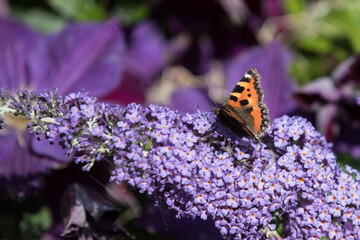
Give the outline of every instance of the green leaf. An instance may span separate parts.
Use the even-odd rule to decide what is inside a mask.
[[[311,63],[303,55],[299,54],[294,58],[289,68],[290,75],[295,77],[297,81],[297,83],[301,86],[307,84],[312,78],[313,77],[309,74],[311,70]]]
[[[329,23],[335,27],[344,37],[347,37],[350,42],[354,52],[360,52],[360,31],[359,27],[360,23],[360,10],[359,8],[355,8],[353,9],[348,9],[334,10],[330,12],[326,19],[328,23]]]
[[[114,7],[114,14],[119,16],[121,20],[122,25],[125,26],[130,26],[147,18],[149,14],[149,3],[147,2],[135,1],[128,1],[126,4],[123,2]]]
[[[41,236],[43,232],[44,232],[48,229],[49,229],[52,223],[50,210],[49,208],[44,206],[45,207],[40,208],[37,212],[25,212],[22,219],[19,224],[20,224],[20,228],[21,230],[24,234]]]
[[[345,165],[348,165],[354,168],[355,169],[360,170],[360,163],[359,159],[355,159],[349,154],[342,153],[338,153],[337,156],[337,161],[340,165],[341,167],[345,167]]]
[[[332,40],[327,37],[321,34],[317,35],[315,35],[311,38],[304,38],[300,43],[301,48],[302,48],[307,51],[312,52],[314,52],[320,54],[324,54],[332,50],[333,46],[331,41]]]
[[[66,22],[65,20],[49,12],[45,11],[41,9],[32,9],[28,10],[16,9],[17,8],[13,9],[13,13],[16,17],[17,18],[21,20],[31,27],[40,31],[40,32],[47,33],[56,32],[60,30],[65,26]]]
[[[294,6],[288,11],[292,14],[287,15],[286,18],[292,26],[292,39],[296,41],[292,43],[296,48],[295,51],[297,55],[291,68],[291,75],[298,80],[300,84],[304,84],[313,79],[325,75],[329,75],[339,63],[351,55],[360,51],[360,19],[360,3],[348,0],[338,1],[327,1],[309,2],[297,0],[298,5],[301,1],[304,5],[303,10],[299,7],[296,11]],[[285,6],[289,4],[289,0],[284,2]]]
[[[151,140],[147,140],[149,141],[147,142],[144,148],[147,150],[150,150],[152,145],[152,144]]]
[[[67,18],[76,20],[80,21],[101,20],[105,19],[106,17],[105,11],[100,4],[93,0],[49,0],[48,3],[55,11]]]
[[[298,13],[303,11],[304,9],[305,3],[304,5],[304,0],[283,0],[283,4],[284,8],[287,13]]]

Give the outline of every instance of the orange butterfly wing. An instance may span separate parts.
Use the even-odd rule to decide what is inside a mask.
[[[246,134],[258,139],[263,135],[270,123],[268,109],[263,101],[264,94],[260,82],[261,77],[255,69],[250,69],[239,81],[226,99],[223,105],[218,112],[218,114],[223,123],[229,127],[232,131],[241,136]]]
[[[256,69],[251,69],[244,75],[236,85],[224,102],[224,106],[226,104],[234,108],[240,109],[256,105],[258,103],[263,101],[263,96],[264,94],[261,85],[260,80],[261,78]]]

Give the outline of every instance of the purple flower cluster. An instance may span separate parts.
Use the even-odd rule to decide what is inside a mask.
[[[153,195],[157,203],[176,210],[178,217],[199,217],[203,220],[211,218],[225,239],[250,239],[279,238],[282,233],[286,239],[318,239],[325,237],[332,239],[358,239],[360,231],[360,174],[348,166],[345,171],[339,167],[331,150],[331,146],[319,132],[304,118],[284,116],[275,120],[263,138],[263,142],[258,143],[249,138],[238,138],[218,122],[214,114],[206,112],[182,115],[167,108],[152,105],[146,108],[133,104],[123,107],[101,103],[96,103],[96,99],[81,93],[71,94],[64,98],[51,91],[40,94],[35,93],[27,94],[27,98],[33,101],[24,101],[24,93],[11,98],[9,108],[17,114],[23,114],[35,121],[29,127],[38,134],[43,134],[52,141],[59,135],[63,147],[76,154],[78,162],[86,163],[84,169],[89,169],[95,161],[105,159],[113,161],[116,167],[110,180],[117,182],[126,181],[140,191]],[[7,103],[8,96],[5,91],[0,91],[1,104]]]
[[[290,206],[283,214],[283,227],[288,239],[319,239],[326,236],[330,239],[358,239],[360,232],[360,213],[359,209],[360,203],[360,197],[356,192],[360,191],[359,181],[360,177],[359,173],[347,166],[345,171],[339,167],[331,150],[331,145],[326,143],[325,139],[322,135],[315,131],[314,127],[305,119],[297,117],[290,118],[285,116],[275,120],[272,126],[271,135],[274,136],[274,145],[279,157],[276,157],[277,167],[277,178],[282,188],[281,191],[288,191],[293,194],[287,196],[284,201],[292,198],[296,200],[296,204]]]

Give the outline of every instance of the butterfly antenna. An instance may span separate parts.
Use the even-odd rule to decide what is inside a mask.
[[[216,108],[217,109],[218,109],[218,105],[217,104],[213,99],[214,99],[211,95],[210,87],[211,83],[208,83],[208,88],[209,96],[212,102],[215,104]],[[208,115],[204,114],[206,118],[209,121],[207,122],[211,122],[211,124],[210,129],[211,129],[216,121],[216,117],[213,121],[210,121],[209,117],[208,119]],[[201,107],[199,105],[195,105],[196,109],[197,108]],[[214,112],[214,107],[213,110]]]
[[[110,192],[112,191],[108,188],[97,179],[89,173],[87,172],[85,172],[88,176],[94,180],[94,181],[105,189],[109,192]]]
[[[88,172],[85,172],[88,176],[94,180],[94,181],[105,189],[106,189],[108,193],[111,193],[111,189],[110,189],[107,187],[97,179]],[[116,165],[112,162],[107,159],[105,161],[113,167],[116,167]]]
[[[220,108],[217,103],[217,102],[213,100],[215,99],[213,95],[212,97],[211,84],[211,78],[210,81],[208,84],[208,90],[210,99],[211,99],[215,106],[215,109],[213,106],[213,112],[217,111],[216,112],[220,109]],[[208,118],[209,123],[210,121],[211,123],[210,129],[213,128],[214,125],[217,120],[217,118],[214,118],[213,122],[212,120],[211,122]]]
[[[218,110],[219,107],[216,101],[213,100],[215,99],[213,95],[212,96],[211,85],[211,78],[210,81],[208,84],[208,90],[209,96],[213,103],[214,103],[216,109],[217,108]]]
[[[164,224],[167,232],[170,232],[165,218],[164,217],[163,213],[161,213],[161,216]],[[160,210],[161,210],[161,209],[160,208]]]

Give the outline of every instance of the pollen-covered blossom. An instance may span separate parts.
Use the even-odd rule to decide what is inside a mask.
[[[176,211],[178,217],[198,217],[202,219],[211,219],[225,239],[261,239],[284,236],[284,239],[319,239],[323,237],[330,239],[359,239],[360,223],[360,174],[355,170],[347,166],[344,172],[336,162],[331,146],[319,132],[304,118],[284,116],[275,120],[259,143],[249,138],[238,138],[218,122],[214,114],[200,111],[194,114],[182,115],[167,108],[152,105],[146,108],[132,103],[126,107],[97,103],[95,99],[83,94],[73,94],[63,99],[54,92],[19,94],[8,107],[17,114],[24,114],[35,121],[28,127],[41,136],[43,132],[50,141],[59,134],[62,145],[71,153],[75,150],[78,162],[85,163],[84,169],[90,168],[96,160],[112,160],[116,166],[111,179],[116,182],[126,181],[140,191],[150,194],[157,200],[157,204],[162,204]],[[3,90],[0,96],[1,105],[6,105],[9,97]]]

